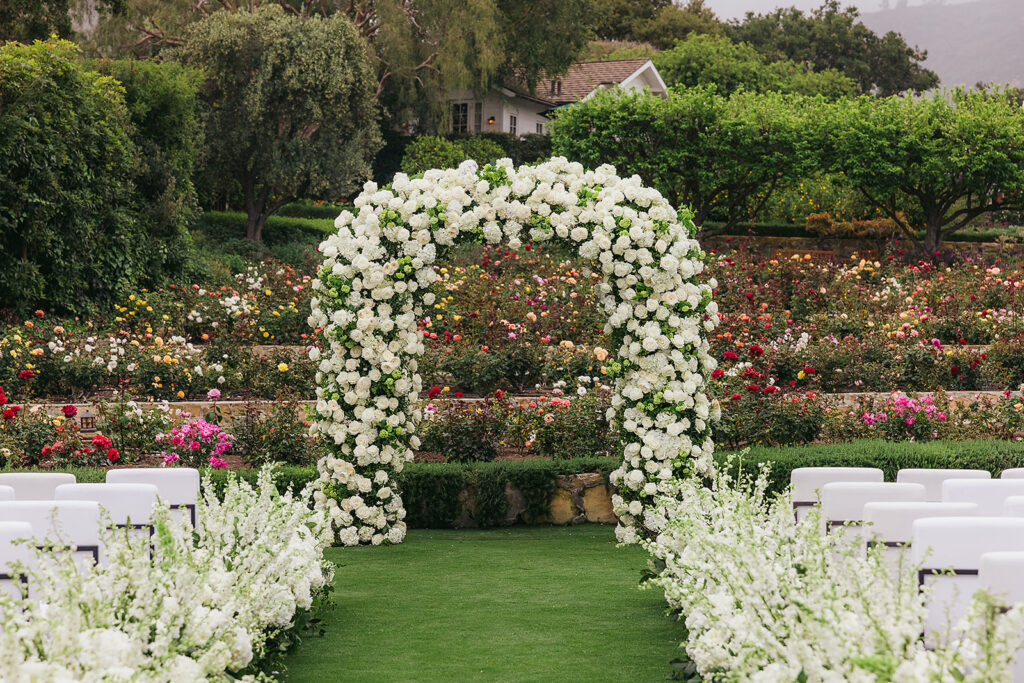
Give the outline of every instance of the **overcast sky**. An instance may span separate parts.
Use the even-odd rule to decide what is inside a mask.
[[[814,9],[822,4],[821,0],[707,0],[705,4],[715,11],[720,17],[725,19],[742,17],[747,11],[762,13],[782,6],[786,7],[795,6],[804,10]],[[842,0],[842,6],[855,5],[860,9],[862,13],[877,11],[881,5],[881,0]],[[908,6],[923,4],[924,0],[908,0]],[[896,0],[889,0],[892,6],[897,5]],[[961,2],[965,0],[947,0],[947,2]]]

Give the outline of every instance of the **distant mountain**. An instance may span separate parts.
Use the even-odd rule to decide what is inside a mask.
[[[1024,0],[977,0],[963,4],[943,4],[934,2],[926,5],[905,7],[863,14],[862,21],[879,35],[891,30],[902,34],[907,43],[927,50],[928,56],[925,65],[940,75],[942,86],[973,85],[979,81],[1024,85]]]

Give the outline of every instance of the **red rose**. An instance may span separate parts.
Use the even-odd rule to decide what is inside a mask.
[[[495,390],[495,397],[499,399],[505,394],[502,390],[498,389],[499,390]]]
[[[724,354],[724,358],[727,360],[736,360],[738,357],[736,353],[731,351],[726,351]]]
[[[750,346],[749,351],[754,358],[762,356],[764,352],[762,348],[758,344],[754,344]]]
[[[807,374],[815,374],[815,370],[813,366],[809,366],[809,365],[804,367],[803,371]]]
[[[0,406],[6,405],[7,399],[3,391],[2,387],[0,387]]]
[[[717,368],[711,373],[711,377],[716,379],[723,376],[725,374],[724,372],[721,368]]]
[[[20,406],[13,406],[8,408],[3,411],[3,418],[6,420],[11,420],[15,419],[16,415],[20,410]]]
[[[760,391],[759,387],[756,385],[748,385],[747,387],[747,391],[751,393],[759,393]]]
[[[428,399],[432,399],[441,393],[441,389],[439,387],[435,386],[428,391]]]
[[[62,412],[66,418],[71,418],[75,416],[78,412],[76,406],[70,405],[66,405],[62,408]]]
[[[107,452],[106,458],[107,456],[108,461],[112,462],[116,462],[119,456],[119,451],[115,448],[110,448]]]
[[[456,391],[458,392],[454,392],[454,396],[457,398],[462,398],[463,396],[463,392],[462,392]]]
[[[764,393],[771,393],[779,391],[778,387],[774,385],[769,385],[764,388]]]
[[[958,366],[953,365],[955,366],[951,366],[950,371],[951,375],[955,376],[959,374],[960,371],[958,367]]]
[[[52,450],[51,446],[45,446],[41,451],[42,458],[43,457],[47,457],[51,451]]]
[[[730,396],[731,400],[739,400],[741,399],[741,395],[737,393]]]
[[[24,380],[25,379],[31,379],[34,375],[34,371],[25,369],[19,372],[19,378]]]
[[[111,440],[101,434],[97,433],[92,439],[91,443],[98,449],[109,448],[112,444]]]

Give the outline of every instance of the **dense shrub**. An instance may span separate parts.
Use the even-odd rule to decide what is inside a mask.
[[[129,134],[130,124],[122,90],[115,80],[86,68],[77,58],[77,48],[67,41],[54,41],[28,46],[13,42],[0,46],[0,306],[28,310],[37,307],[83,311],[93,302],[111,303],[142,275],[142,253],[148,248],[133,214],[136,153]]]
[[[150,237],[143,254],[142,276],[148,284],[163,284],[167,276],[180,275],[186,266],[191,250],[190,229],[199,213],[197,194],[191,177],[202,147],[202,129],[199,117],[197,93],[202,73],[171,62],[158,62],[146,60],[97,61],[96,69],[116,79],[125,88],[125,99],[132,124],[131,134],[138,153],[138,165],[134,174],[139,225]]]
[[[401,167],[402,171],[409,174],[421,173],[432,168],[449,168],[457,166],[467,159],[472,159],[482,166],[504,156],[502,148],[490,140],[477,136],[451,140],[440,136],[422,135],[413,140],[405,149]]]

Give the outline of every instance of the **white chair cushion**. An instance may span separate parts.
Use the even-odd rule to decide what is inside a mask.
[[[1000,475],[1000,479],[1019,479],[1024,478],[1024,468],[1008,468],[1010,469],[1003,470]]]
[[[826,484],[834,482],[884,482],[884,475],[881,469],[873,468],[834,467],[808,467],[791,470],[792,501],[798,521],[805,516],[807,508],[818,504],[820,491]]]
[[[65,473],[27,472],[25,473],[0,473],[0,485],[9,486],[14,489],[14,500],[53,500],[56,487],[63,484],[76,483],[75,475]]]
[[[119,525],[130,524],[149,524],[153,508],[157,501],[157,487],[151,484],[130,484],[82,483],[57,486],[55,493],[56,500],[75,501],[96,501],[109,514],[112,522]]]
[[[925,469],[903,469],[898,471],[896,481],[900,483],[918,483],[924,485],[927,491],[926,496],[927,501],[938,502],[942,500],[942,482],[948,479],[991,479],[991,473],[986,470],[968,469]]]
[[[992,480],[974,479],[946,479],[942,485],[942,502],[973,502],[979,504],[979,515],[986,516],[1002,516],[1004,500],[1011,496],[1019,496],[1024,495],[1024,479],[996,479]]]
[[[822,516],[828,522],[859,522],[864,519],[864,507],[868,502],[916,502],[925,500],[926,490],[922,484],[910,483],[844,482],[832,482],[822,486],[821,495]]]
[[[195,505],[200,489],[200,475],[198,470],[193,468],[127,468],[107,471],[106,483],[151,484],[157,487],[158,494],[163,502],[173,505]]]
[[[33,530],[33,535],[41,545],[45,542],[68,545],[81,549],[76,554],[104,562],[103,549],[99,535],[100,529],[100,505],[93,501],[19,501],[0,501],[0,521],[19,521],[29,523]]]

